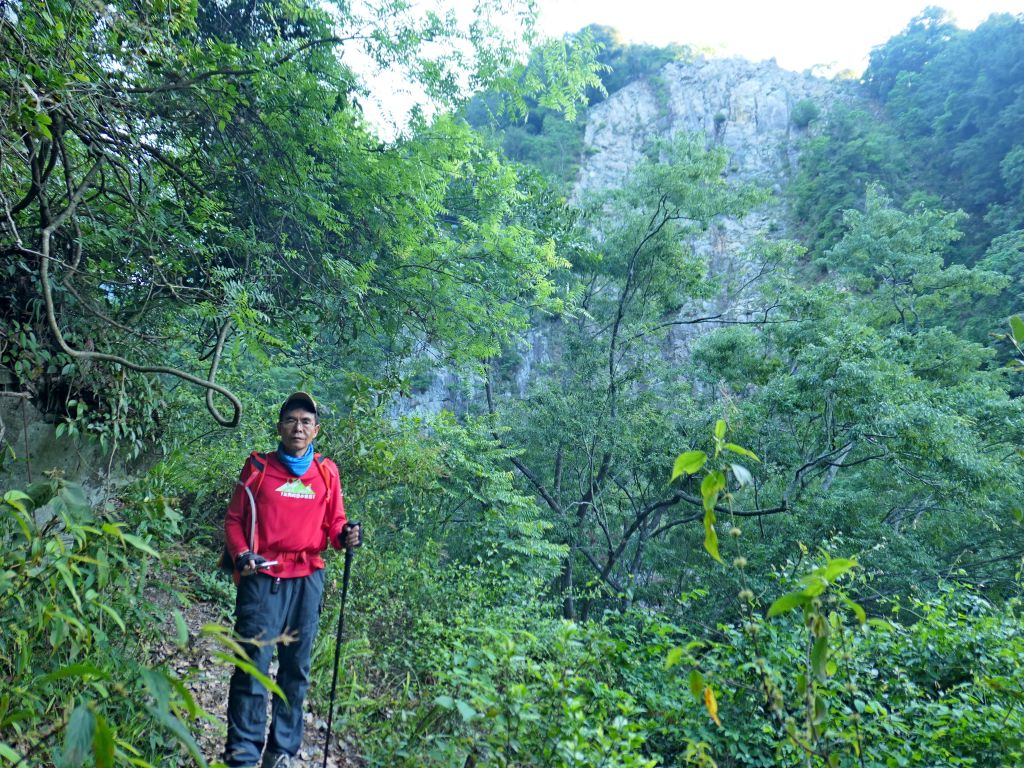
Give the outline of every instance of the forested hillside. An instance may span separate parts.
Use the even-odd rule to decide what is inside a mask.
[[[967,32],[931,8],[873,54],[859,82],[761,72],[744,93],[699,91],[709,64],[693,49],[625,45],[609,27],[592,26],[563,41],[539,41],[527,3],[482,2],[471,24],[401,3],[353,7],[304,2],[0,2],[0,450],[0,760],[13,765],[214,765],[225,727],[207,703],[226,696],[226,671],[249,663],[230,627],[234,585],[216,569],[224,510],[248,451],[274,449],[278,405],[297,388],[312,391],[322,408],[318,450],[338,461],[349,517],[363,521],[367,543],[354,554],[331,765],[404,766],[1008,766],[1024,763],[1024,638],[1019,617],[1024,549],[1024,323],[1020,319],[1024,250],[1024,16],[996,16]],[[418,82],[437,110],[417,110],[398,139],[382,139],[362,115],[369,88],[348,65],[357,52]],[[306,728],[326,718],[340,600],[341,558],[330,559]],[[634,118],[641,126],[624,154],[607,137]],[[754,143],[769,124],[773,141],[738,153],[735,136]],[[322,753],[302,753],[297,764],[320,764]],[[615,175],[594,170],[613,155]]]

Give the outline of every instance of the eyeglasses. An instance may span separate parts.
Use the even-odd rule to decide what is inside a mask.
[[[282,419],[282,424],[288,427],[292,427],[297,424],[307,429],[312,428],[317,422],[311,418],[298,418],[290,416]]]

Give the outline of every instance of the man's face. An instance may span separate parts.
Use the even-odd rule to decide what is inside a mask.
[[[319,429],[315,414],[300,407],[288,411],[284,414],[278,424],[278,433],[285,452],[294,456],[302,456],[318,433]]]

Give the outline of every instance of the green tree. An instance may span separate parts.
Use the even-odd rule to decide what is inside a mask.
[[[181,379],[207,389],[209,410],[221,425],[238,424],[242,402],[215,380],[225,354],[265,354],[268,349],[294,348],[297,357],[319,342],[343,349],[362,333],[395,340],[425,340],[443,350],[474,355],[524,324],[525,305],[550,299],[549,269],[560,264],[545,236],[516,222],[520,181],[461,121],[443,117],[390,147],[380,144],[361,119],[356,79],[336,54],[347,46],[363,46],[382,63],[408,66],[435,97],[453,100],[456,67],[475,61],[470,79],[479,84],[506,83],[510,100],[530,97],[568,110],[587,84],[585,47],[520,84],[516,45],[487,21],[485,4],[478,24],[463,32],[453,18],[419,17],[407,6],[371,8],[368,20],[347,9],[339,19],[309,3],[219,5],[198,16],[193,3],[111,6],[101,24],[90,6],[24,2],[4,17],[2,171],[5,364],[19,371],[19,385],[59,417],[72,399],[94,413],[107,412],[127,381],[130,418],[143,434],[157,429],[147,374]],[[544,47],[546,62],[557,61],[558,43]],[[375,18],[379,34],[365,33]]]
[[[901,34],[872,50],[868,69],[865,73],[864,80],[870,92],[884,103],[902,75],[911,72],[920,72],[943,50],[949,42],[964,33],[956,27],[947,11],[935,6],[929,6],[919,15],[913,18]]]
[[[1024,110],[1020,92],[1024,69],[1020,64],[1024,43],[1024,20],[1007,14],[993,15],[971,32],[957,30],[939,10],[929,9],[902,33],[874,51],[865,78],[869,90],[880,98],[890,119],[910,145],[910,151],[924,160],[918,186],[940,196],[945,208],[961,208],[972,216],[964,226],[965,238],[954,254],[960,262],[975,264],[993,237],[1019,227],[1021,217],[1013,151],[1019,140],[1017,128]]]
[[[691,402],[684,383],[661,353],[673,327],[697,322],[699,300],[711,294],[704,261],[691,250],[691,239],[723,215],[741,215],[766,198],[754,189],[730,186],[720,177],[726,160],[722,151],[705,149],[700,138],[681,137],[672,142],[652,146],[649,157],[624,186],[596,197],[583,209],[575,239],[583,245],[574,256],[572,279],[580,295],[575,313],[547,329],[564,352],[521,404],[497,399],[489,385],[488,402],[510,432],[503,440],[523,452],[510,460],[547,507],[558,541],[569,546],[558,588],[565,617],[587,616],[595,601],[585,598],[581,611],[575,602],[580,594],[630,605],[637,583],[650,575],[647,550],[677,524],[695,519],[690,513],[674,514],[680,505],[702,505],[691,489],[666,489],[665,470],[686,429],[677,415]]]
[[[698,357],[710,380],[758,383],[730,396],[736,441],[752,448],[773,471],[769,478],[758,465],[754,480],[763,507],[784,503],[790,514],[774,518],[766,550],[758,555],[773,563],[796,541],[819,547],[839,537],[848,551],[856,552],[878,592],[903,591],[962,568],[972,578],[1007,590],[1012,582],[1012,559],[1020,547],[1019,530],[1009,522],[1023,492],[1012,465],[1023,425],[1018,401],[1010,397],[1005,376],[992,365],[993,351],[963,337],[964,326],[979,299],[996,295],[1007,282],[998,273],[946,264],[946,256],[957,237],[957,216],[925,209],[905,214],[875,190],[867,196],[864,212],[850,211],[845,218],[846,232],[827,257],[832,277],[811,287],[791,286],[783,301],[782,322],[767,326],[764,333],[737,344],[712,347],[727,357],[719,360],[705,353]]]
[[[827,114],[820,134],[809,137],[802,147],[798,173],[787,190],[796,234],[814,256],[819,256],[836,243],[842,233],[842,218],[846,210],[860,207],[870,184],[879,183],[900,200],[907,195],[913,166],[901,141],[890,127],[865,110],[837,107]]]

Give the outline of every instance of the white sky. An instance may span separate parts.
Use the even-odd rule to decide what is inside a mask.
[[[1024,12],[1024,0],[864,0],[840,2],[833,0],[538,0],[540,29],[545,35],[559,37],[594,22],[617,28],[627,42],[664,45],[672,42],[715,49],[716,54],[741,56],[756,61],[774,57],[782,68],[800,71],[819,64],[834,72],[852,68],[859,74],[865,69],[870,50],[901,31],[930,4],[949,10],[961,28],[972,29],[992,13],[1005,12],[1016,14]]]

